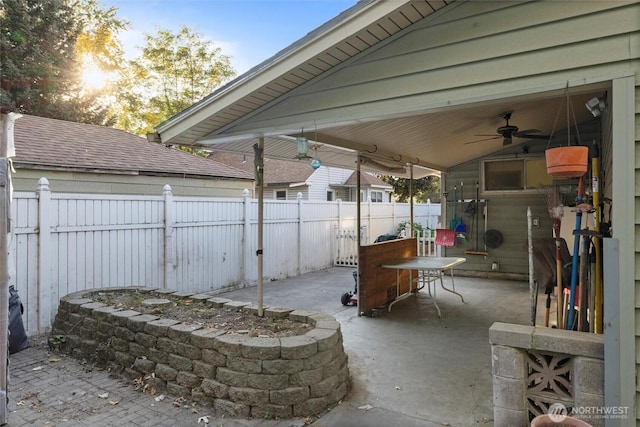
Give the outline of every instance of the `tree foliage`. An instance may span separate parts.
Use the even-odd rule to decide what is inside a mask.
[[[201,35],[182,25],[177,33],[163,29],[158,30],[156,35],[145,34],[145,45],[140,56],[131,62],[124,68],[117,86],[116,105],[118,112],[117,127],[141,135],[153,131],[153,127],[183,110],[212,92],[223,83],[235,75],[228,56],[223,55],[220,48],[215,47],[213,43],[204,39]]]
[[[118,35],[129,27],[129,23],[124,20],[117,18],[117,8],[113,7],[104,8],[97,0],[79,0],[73,4],[77,21],[81,28],[75,44],[76,52],[82,61],[92,61],[102,72],[114,72],[120,67],[124,53]]]
[[[414,200],[419,203],[425,203],[429,200],[434,203],[440,203],[441,199],[440,188],[440,178],[436,176],[428,176],[414,180],[413,191]],[[394,190],[392,194],[398,202],[408,202],[410,194],[409,189],[409,179],[390,176],[380,176],[381,180],[393,186]]]
[[[84,88],[82,82],[82,63],[79,53],[89,52],[96,58],[103,58],[102,62],[114,64],[118,62],[119,51],[113,39],[121,23],[116,20],[112,10],[104,11],[94,0],[80,0],[76,2],[65,0],[0,0],[0,104],[10,106],[23,113],[72,121],[99,124],[108,124],[112,122],[100,91]]]

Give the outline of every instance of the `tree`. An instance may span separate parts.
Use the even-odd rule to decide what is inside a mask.
[[[177,33],[162,29],[158,30],[157,35],[145,34],[145,45],[142,49],[142,54],[125,67],[117,84],[116,104],[118,119],[116,126],[131,132],[142,135],[153,131],[153,127],[183,110],[212,92],[223,83],[236,75],[230,64],[230,58],[221,53],[221,49],[214,46],[212,42],[204,40],[202,36],[182,25]]]
[[[440,178],[436,176],[429,176],[414,180],[413,191],[414,200],[419,203],[426,203],[428,199],[434,203],[440,203],[441,199],[440,188]],[[386,175],[379,178],[393,186],[394,190],[392,194],[400,202],[408,202],[409,198],[409,179],[405,178],[400,178]]]
[[[74,9],[81,28],[75,44],[76,52],[83,63],[89,61],[93,63],[102,73],[114,72],[120,67],[124,53],[118,35],[129,27],[129,23],[116,17],[118,8],[112,7],[105,8],[95,0],[80,0],[75,3]]]
[[[119,28],[114,14],[101,14],[100,6],[92,0],[82,0],[72,3],[67,0],[0,0],[0,104],[10,106],[23,113],[66,120],[97,124],[108,124],[113,121],[108,115],[106,103],[101,100],[102,92],[85,88],[82,83],[82,65],[78,50],[91,52],[96,57],[103,57],[115,64],[118,51],[113,46],[113,41],[107,41],[108,37],[93,37],[94,44],[90,49],[85,42],[90,34],[104,33]],[[103,30],[93,30],[88,26],[90,22]]]

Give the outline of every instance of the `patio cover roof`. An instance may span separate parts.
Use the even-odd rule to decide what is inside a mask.
[[[399,176],[409,176],[407,165],[414,165],[413,176],[417,178],[445,171],[456,165],[502,150],[501,140],[478,144],[464,144],[479,139],[478,135],[493,135],[498,127],[504,125],[501,114],[508,111],[517,111],[514,121],[522,129],[536,128],[542,135],[554,131],[558,107],[564,96],[562,88],[536,95],[513,93],[511,98],[493,99],[483,96],[474,97],[471,89],[464,104],[442,100],[426,105],[412,98],[413,94],[386,94],[355,113],[351,109],[347,115],[338,108],[318,112],[313,116],[301,113],[296,115],[294,95],[320,77],[325,78],[347,67],[359,58],[391,43],[406,29],[419,21],[434,18],[453,10],[465,1],[400,0],[392,1],[362,0],[350,8],[267,60],[182,112],[156,127],[157,132],[148,138],[170,145],[215,146],[216,150],[253,154],[253,144],[263,137],[266,158],[291,159],[296,155],[295,137],[304,134],[309,140],[310,146],[326,165],[356,169],[357,152],[363,155],[362,168]],[[576,105],[602,93],[602,87],[586,87],[571,91]],[[592,118],[584,107],[576,110],[578,124]],[[508,11],[511,2],[505,2],[503,9]],[[475,8],[489,7],[477,2]]]

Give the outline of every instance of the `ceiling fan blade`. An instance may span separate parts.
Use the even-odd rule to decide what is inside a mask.
[[[526,134],[531,134],[543,132],[541,130],[537,129],[527,129],[525,130],[520,130],[516,132],[512,133],[516,136],[518,136]]]
[[[489,138],[485,138],[477,140],[466,142],[463,144],[466,145],[481,142],[486,141],[493,140],[497,139],[502,138],[502,135],[497,135]],[[476,135],[479,136],[484,136],[482,135]]]
[[[539,135],[523,134],[519,134],[517,135],[513,135],[519,138],[528,139],[534,139],[547,140],[551,138],[551,136],[549,135]]]

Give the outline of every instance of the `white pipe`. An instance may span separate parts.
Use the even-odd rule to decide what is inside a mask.
[[[258,316],[263,317],[263,232],[264,192],[264,138],[260,137],[255,152],[255,159],[256,177],[258,181],[258,219],[257,254],[258,282]]]
[[[528,246],[529,275],[530,303],[531,301],[531,318],[532,326],[535,326],[536,322],[537,302],[537,296],[535,282],[534,278],[533,257],[533,249],[532,226],[532,214],[531,209],[529,206],[527,209],[527,224]]]

